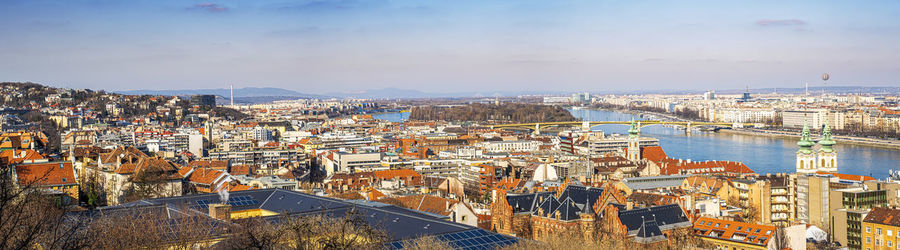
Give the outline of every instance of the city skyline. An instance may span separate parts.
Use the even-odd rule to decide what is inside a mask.
[[[830,72],[829,86],[896,86],[900,45],[893,43],[900,37],[900,3],[883,1],[860,3],[779,2],[725,3],[695,1],[686,3],[625,3],[562,1],[421,3],[410,1],[312,1],[295,3],[219,1],[215,2],[146,1],[138,2],[77,1],[73,2],[6,1],[0,15],[0,34],[8,34],[0,50],[6,59],[0,66],[4,81],[31,81],[62,87],[113,90],[227,88],[228,84],[284,88],[314,95],[388,88],[409,89],[436,93],[501,91],[515,89],[542,91],[580,91],[668,89],[741,89],[748,85],[755,88],[821,86],[820,74]]]

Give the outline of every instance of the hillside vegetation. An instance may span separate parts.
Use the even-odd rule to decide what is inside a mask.
[[[574,121],[577,119],[562,107],[536,104],[525,104],[507,103],[502,105],[484,104],[471,104],[463,106],[448,107],[425,106],[412,108],[409,120],[434,120],[457,121],[485,121],[509,123],[547,122],[568,121]]]

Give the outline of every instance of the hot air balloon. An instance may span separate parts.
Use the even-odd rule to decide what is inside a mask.
[[[830,76],[826,73],[823,73],[822,77],[823,81],[825,81],[829,80]]]

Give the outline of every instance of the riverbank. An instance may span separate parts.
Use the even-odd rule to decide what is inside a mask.
[[[867,138],[848,136],[834,136],[835,141],[848,144],[881,148],[900,151],[900,140],[887,140]],[[723,129],[719,130],[720,133],[737,134],[755,136],[761,136],[786,139],[799,140],[801,134],[792,132],[779,131],[759,129],[743,128],[738,128],[734,129]],[[637,114],[650,115],[664,117],[671,120],[684,121],[690,121],[685,119],[673,116],[673,115],[654,112],[623,109],[614,109],[592,108],[592,109],[627,113],[632,114]]]
[[[900,141],[894,140],[884,140],[865,138],[841,136],[834,136],[835,142],[855,145],[866,146],[894,150],[900,150]],[[762,136],[786,139],[799,140],[800,136],[800,133],[795,133],[780,131],[774,131],[754,129],[722,129],[717,132],[728,134],[736,134],[756,136]]]

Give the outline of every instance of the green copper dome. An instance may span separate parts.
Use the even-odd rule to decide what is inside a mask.
[[[812,147],[813,147],[815,143],[810,139],[810,133],[808,125],[807,125],[805,121],[801,134],[801,138],[799,142],[797,144],[800,148],[799,152],[808,153],[812,152]]]
[[[631,126],[628,130],[629,135],[633,137],[636,137],[640,132],[633,118],[631,122]]]
[[[828,152],[832,152],[833,151],[833,147],[836,143],[832,138],[832,134],[829,127],[827,118],[826,118],[823,131],[823,136],[819,143],[822,147],[822,151]]]

